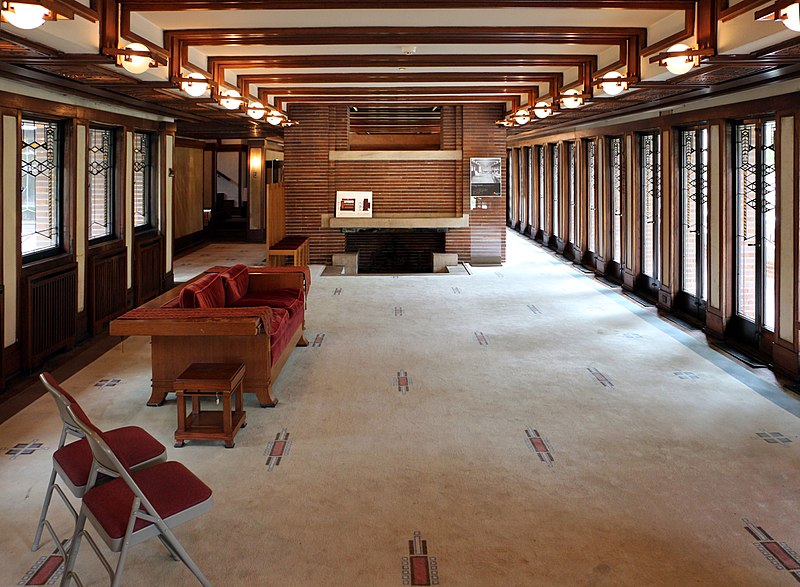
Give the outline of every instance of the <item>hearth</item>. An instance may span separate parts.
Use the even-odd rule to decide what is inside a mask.
[[[394,230],[377,229],[375,230],[363,230],[345,233],[346,252],[359,252],[359,273],[429,273],[433,270],[432,253],[445,253],[445,231],[424,229]]]

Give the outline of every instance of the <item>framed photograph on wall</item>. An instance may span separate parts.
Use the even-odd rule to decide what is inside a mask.
[[[502,170],[500,158],[470,158],[470,193],[471,197],[502,197],[501,180]]]
[[[372,218],[372,203],[373,193],[370,191],[336,191],[336,204],[335,217],[359,217]]]

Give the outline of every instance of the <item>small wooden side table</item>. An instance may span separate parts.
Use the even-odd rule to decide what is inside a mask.
[[[243,381],[245,373],[245,365],[234,363],[193,363],[179,375],[173,384],[173,390],[177,393],[178,427],[175,433],[175,447],[183,447],[185,440],[224,440],[226,449],[235,447],[234,438],[239,429],[246,426],[246,413],[243,408]],[[218,404],[221,397],[223,405],[222,410],[201,411],[201,399],[216,399]],[[191,398],[192,409],[190,415],[186,413],[186,398]],[[235,408],[232,405],[232,395]]]

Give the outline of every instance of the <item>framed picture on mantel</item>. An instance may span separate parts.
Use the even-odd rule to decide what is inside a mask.
[[[372,218],[372,203],[373,193],[370,191],[336,191],[336,204],[335,217],[357,217]]]
[[[499,197],[502,195],[501,186],[501,158],[470,158],[470,194],[472,198],[489,197]]]

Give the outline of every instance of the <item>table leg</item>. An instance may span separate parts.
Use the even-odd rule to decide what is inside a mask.
[[[185,432],[186,408],[184,392],[179,390],[177,393],[177,411],[178,427],[175,436],[176,440],[174,447],[179,448],[184,446],[184,441],[177,438],[179,434]]]

